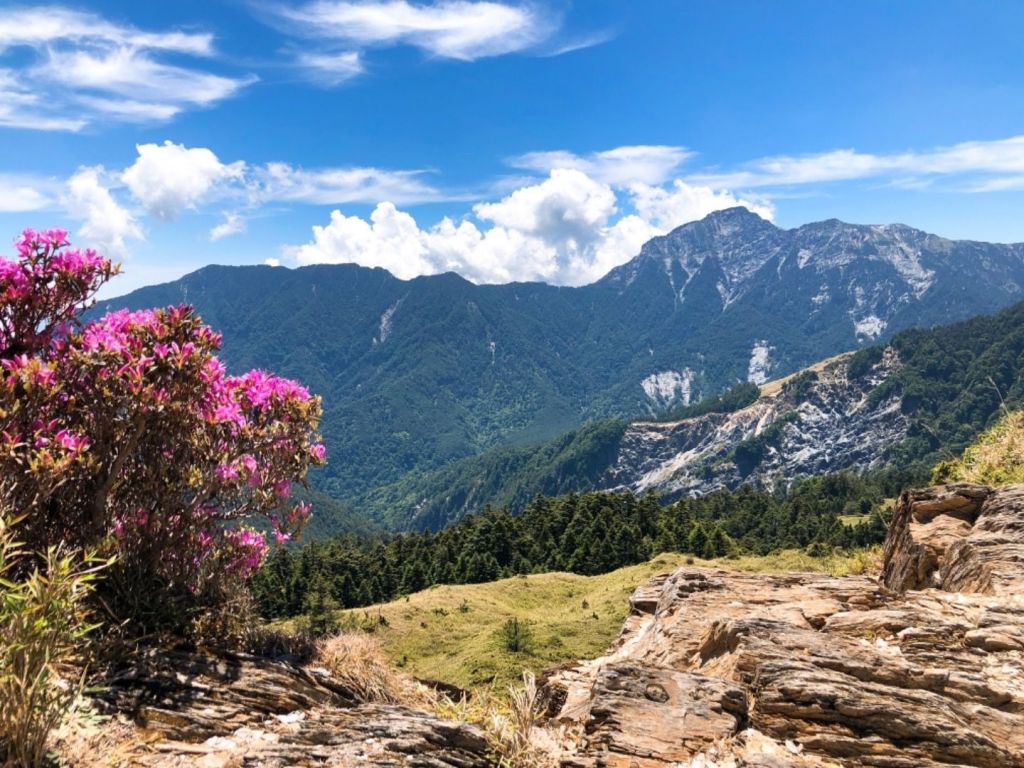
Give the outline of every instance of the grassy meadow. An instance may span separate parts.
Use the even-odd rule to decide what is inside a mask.
[[[655,574],[668,572],[690,560],[696,564],[759,572],[816,571],[842,575],[873,569],[879,556],[876,549],[851,554],[813,557],[801,551],[786,551],[763,557],[741,557],[711,561],[694,560],[682,554],[663,554],[647,562],[595,576],[583,576],[567,573],[549,573],[515,577],[479,584],[437,586],[382,605],[339,612],[343,626],[374,632],[392,661],[401,670],[420,678],[440,680],[466,688],[493,688],[500,693],[520,679],[523,669],[537,673],[556,665],[601,655],[618,634],[629,611],[628,598],[632,591]],[[502,627],[513,616],[528,628],[530,638],[523,650],[509,652],[502,636]]]

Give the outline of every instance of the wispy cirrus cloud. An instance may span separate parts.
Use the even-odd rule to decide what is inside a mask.
[[[623,186],[635,183],[660,184],[669,179],[679,166],[695,154],[684,147],[665,145],[632,145],[580,155],[564,150],[530,152],[510,159],[508,163],[514,167],[544,173],[560,168],[569,168],[581,171],[593,178],[612,185]]]
[[[57,180],[29,174],[0,173],[0,213],[23,213],[48,209],[55,206],[61,190],[61,183]]]
[[[56,131],[77,131],[96,121],[147,122],[166,120],[186,109],[207,106],[230,97],[255,80],[255,76],[228,76],[210,71],[210,62],[215,54],[211,33],[175,31],[151,32],[105,20],[100,16],[59,6],[6,8],[0,19],[0,126]],[[169,58],[194,60],[191,64],[171,63]]]
[[[336,53],[320,53],[309,51],[301,51],[296,56],[296,60],[299,66],[315,77],[322,85],[335,86],[363,74],[365,70],[362,54],[357,51],[347,51]]]
[[[404,0],[382,0],[366,2],[353,2],[345,0],[315,0],[303,5],[279,8],[280,15],[309,37],[332,40],[361,48],[412,45],[434,56],[468,61],[515,52],[534,46],[548,37],[557,25],[556,20],[536,7],[498,2],[461,0],[444,0],[428,5],[415,4]]]
[[[250,197],[257,202],[291,202],[324,205],[375,202],[386,200],[410,204],[459,199],[459,194],[446,192],[425,181],[426,172],[421,170],[390,170],[371,167],[303,168],[282,162],[273,162],[251,169],[249,188]]]
[[[969,141],[928,150],[881,154],[860,152],[853,149],[840,149],[816,154],[772,156],[751,161],[731,170],[699,172],[687,176],[688,182],[734,189],[781,187],[867,179],[884,179],[901,186],[919,186],[935,178],[954,179],[962,191],[993,191],[1015,187],[1018,182],[1013,180],[1024,173],[1024,135],[989,141]]]
[[[362,53],[369,49],[403,46],[414,47],[433,58],[471,61],[527,51],[542,56],[560,55],[607,42],[614,34],[606,30],[562,40],[559,35],[563,22],[561,13],[537,2],[500,2],[496,0],[437,0],[431,3],[418,3],[407,0],[312,0],[301,4],[278,4],[271,7],[271,14],[296,35],[319,47],[315,52],[304,51],[296,57],[296,63],[317,76],[334,74],[334,85],[363,72]]]

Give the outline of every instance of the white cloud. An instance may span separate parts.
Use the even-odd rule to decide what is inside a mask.
[[[0,213],[20,213],[40,210],[52,207],[53,201],[51,193],[52,183],[48,180],[14,174],[0,173]]]
[[[235,79],[157,62],[145,53],[131,48],[117,48],[96,53],[85,51],[50,51],[45,63],[33,71],[34,75],[50,82],[86,92],[97,90],[128,99],[133,103],[146,102],[165,110],[176,105],[206,105],[229,97],[242,87],[253,82],[253,78]]]
[[[841,149],[817,154],[773,156],[756,160],[730,171],[702,173],[689,176],[687,180],[694,183],[735,189],[809,184],[882,177],[891,177],[905,184],[917,177],[942,176],[994,176],[994,184],[983,182],[975,186],[980,190],[999,187],[998,177],[1024,172],[1024,135],[1001,140],[966,142],[930,150],[887,154],[862,153],[852,149]]]
[[[297,59],[298,63],[312,75],[315,82],[332,86],[337,85],[353,78],[363,73],[365,69],[360,52],[354,51],[346,51],[338,53],[320,53],[305,51],[298,54]]]
[[[78,131],[88,123],[84,118],[55,115],[42,96],[26,84],[21,82],[11,69],[0,69],[0,126],[51,131]]]
[[[184,208],[193,208],[210,193],[215,186],[224,182],[241,180],[245,169],[245,163],[237,162],[224,165],[209,148],[191,148],[165,141],[164,145],[146,144],[137,146],[138,157],[134,164],[124,171],[122,178],[134,197],[142,203],[150,214],[165,221],[173,220]]]
[[[726,190],[716,190],[709,187],[692,185],[677,179],[669,187],[655,186],[640,183],[629,186],[634,208],[641,218],[660,230],[669,231],[683,223],[702,218],[714,211],[737,206],[743,206],[764,218],[770,220],[774,219],[774,206],[767,200],[743,199]]]
[[[557,168],[570,168],[578,170],[599,181],[615,186],[623,186],[635,183],[660,184],[668,180],[676,169],[695,154],[683,147],[660,145],[634,145],[620,147],[581,156],[564,150],[532,152],[513,158],[509,163],[515,167],[546,173]]]
[[[280,259],[271,257],[264,260],[264,263],[266,266],[277,267],[281,265]]]
[[[405,0],[366,0],[359,2],[340,0],[315,0],[298,7],[279,9],[282,16],[298,25],[308,36],[340,41],[347,45],[376,46],[412,45],[434,56],[468,61],[520,51],[534,46],[548,37],[557,26],[557,22],[532,5],[463,0],[441,0],[428,5],[414,4]]]
[[[229,97],[254,80],[251,76],[235,78],[217,74],[180,60],[214,56],[212,35],[179,31],[147,32],[107,21],[100,16],[55,6],[6,10],[0,20],[0,61],[9,56],[10,65],[0,70],[0,125],[35,129],[77,131],[98,120],[125,122],[149,122],[169,119],[185,108],[208,105]],[[179,63],[169,63],[163,58],[173,55]]]
[[[178,31],[163,33],[148,33],[108,22],[95,15],[56,6],[44,7],[27,7],[7,10],[0,19],[0,51],[16,46],[41,46],[60,41],[73,41],[148,48],[195,55],[209,55],[212,51],[212,36],[204,33],[185,33]]]
[[[302,169],[280,162],[274,162],[253,170],[251,194],[263,201],[283,201],[330,205],[357,202],[375,202],[389,200],[398,203],[425,202],[451,198],[422,180],[423,171],[392,171],[369,167]]]
[[[105,184],[103,167],[81,167],[68,181],[63,202],[70,217],[84,221],[77,234],[85,240],[85,244],[96,248],[109,257],[121,259],[127,255],[126,238],[142,239],[142,230],[130,212],[118,204]]]
[[[211,229],[209,235],[211,241],[215,242],[225,237],[246,232],[246,221],[239,213],[226,213],[222,222]]]
[[[668,190],[637,184],[628,192],[628,202],[637,212],[620,216],[619,203],[613,187],[572,168],[552,170],[548,178],[514,191],[497,202],[480,203],[472,208],[476,222],[467,219],[457,223],[448,217],[432,227],[421,229],[413,217],[389,202],[378,204],[368,220],[334,211],[327,226],[314,226],[312,242],[285,248],[285,253],[300,264],[352,262],[371,267],[383,267],[402,279],[452,270],[477,283],[540,281],[567,286],[589,283],[637,254],[642,244],[655,235],[714,210],[746,203],[727,193],[692,189],[680,182]],[[761,214],[772,213],[766,206],[756,207]]]

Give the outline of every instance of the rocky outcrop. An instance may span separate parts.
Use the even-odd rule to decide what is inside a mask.
[[[566,732],[566,768],[666,768],[670,766],[883,766],[890,768],[961,765],[993,767],[1024,766],[1024,486],[1002,489],[963,485],[908,492],[899,501],[885,551],[881,579],[864,576],[835,578],[814,574],[764,575],[685,567],[636,591],[632,601],[633,613],[616,643],[605,657],[553,675],[546,684],[551,723]]]
[[[211,768],[247,766],[374,766],[432,768],[486,768],[493,765],[486,739],[479,730],[467,724],[445,720],[418,709],[403,706],[367,703],[324,670],[245,655],[210,655],[175,652],[151,652],[128,668],[102,682],[102,698],[109,710],[130,718],[141,730],[131,763],[159,768],[196,765]]]
[[[657,577],[633,592],[629,617],[618,639],[604,657],[551,673],[542,686],[544,721],[537,740],[562,768],[771,768],[824,766],[1024,768],[1024,485],[998,489],[962,484],[908,492],[898,499],[879,576],[832,577],[815,573],[761,574],[689,566]],[[168,768],[180,766],[374,766],[438,768],[486,768],[497,765],[486,736],[474,727],[405,706],[367,702],[326,670],[255,657],[160,651],[149,654],[104,681],[102,699],[110,710],[129,716],[138,728],[127,764]]]
[[[883,582],[891,588],[901,590],[933,587],[950,591],[992,593],[1006,593],[1021,584],[1024,567],[1024,518],[1020,511],[1024,503],[1024,487],[1016,486],[996,492],[984,486],[959,484],[905,493],[897,506],[887,542]]]
[[[600,482],[601,488],[628,489],[640,493],[651,489],[667,497],[701,494],[748,483],[770,488],[776,480],[878,466],[886,460],[886,449],[906,436],[910,421],[901,409],[899,394],[876,401],[870,393],[900,366],[896,353],[891,348],[871,370],[851,377],[848,355],[827,361],[789,379],[764,386],[762,396],[749,406],[728,414],[714,413],[675,422],[637,422],[629,425],[621,439],[615,461]]]

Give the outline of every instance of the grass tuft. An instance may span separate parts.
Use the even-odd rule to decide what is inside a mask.
[[[313,663],[326,669],[338,682],[351,690],[365,702],[399,703],[406,698],[404,682],[395,672],[389,658],[377,637],[360,632],[339,634],[319,641]]]

